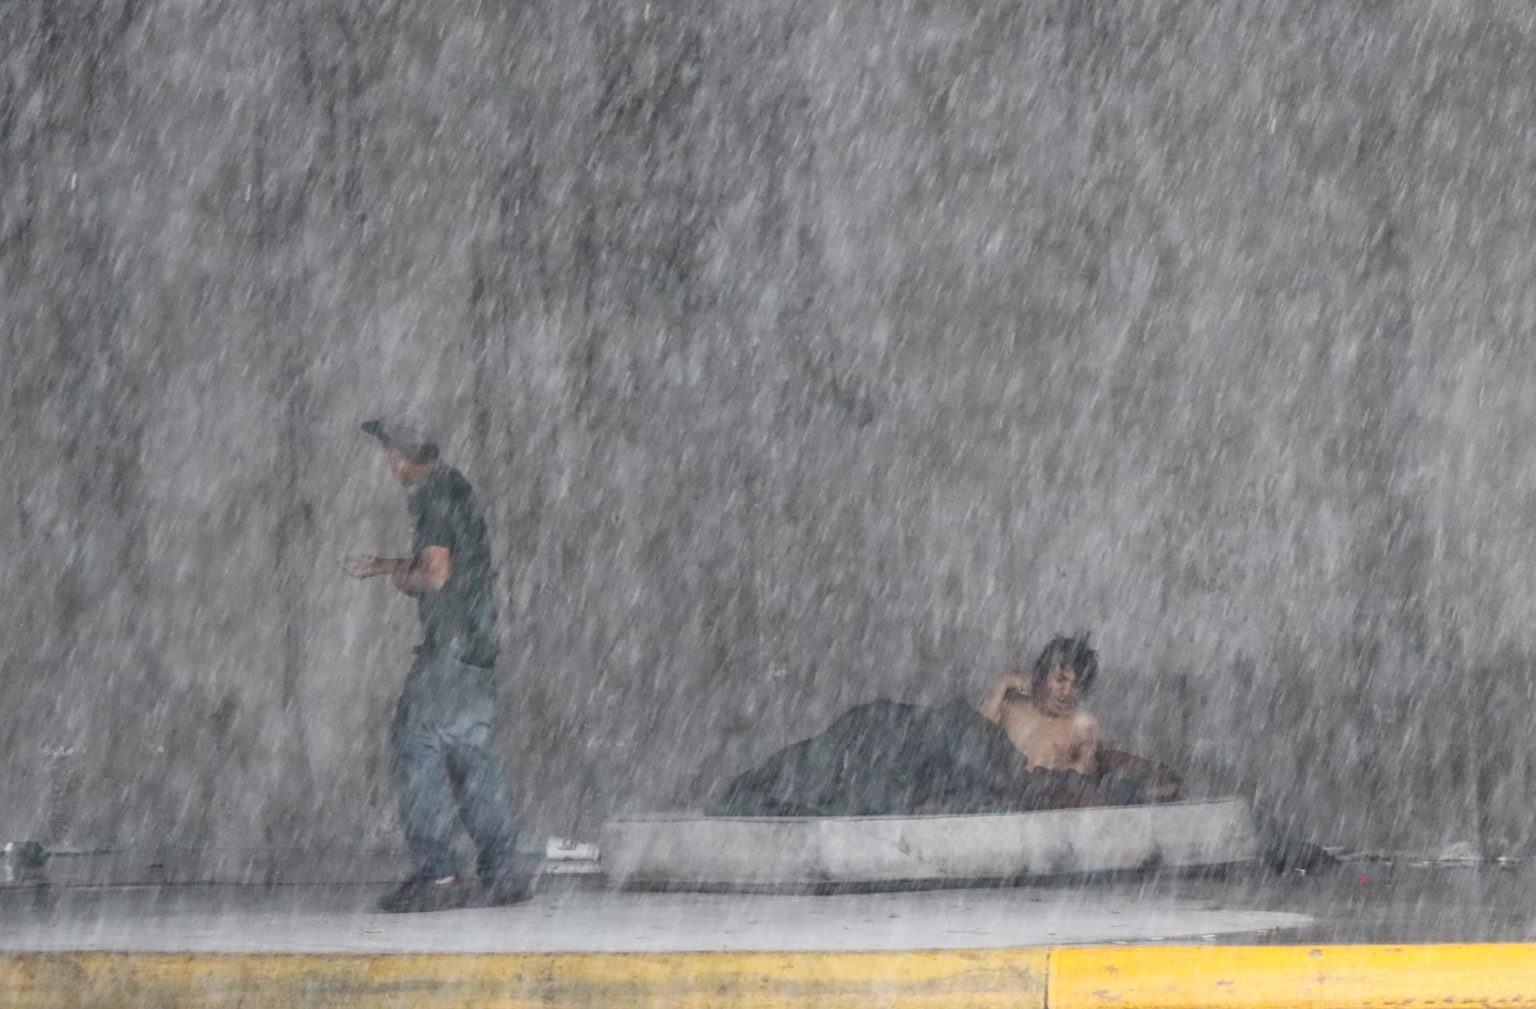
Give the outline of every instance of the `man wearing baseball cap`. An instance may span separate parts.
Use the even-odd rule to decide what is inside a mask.
[[[414,865],[412,876],[380,900],[381,911],[400,912],[511,904],[529,899],[530,879],[515,863],[517,828],[508,800],[500,764],[490,743],[495,706],[495,665],[498,653],[492,562],[485,522],[470,485],[460,472],[440,460],[437,442],[423,425],[410,419],[376,419],[361,426],[385,448],[389,470],[409,492],[408,505],[414,528],[412,555],[403,559],[358,555],[346,558],[344,572],[358,579],[388,576],[397,590],[416,599],[423,635],[396,709],[390,737],[392,764],[400,789],[400,818]],[[465,886],[451,846],[456,811],[478,849],[479,887]]]

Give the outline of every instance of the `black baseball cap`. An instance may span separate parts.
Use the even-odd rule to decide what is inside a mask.
[[[413,457],[434,453],[438,447],[436,440],[422,423],[406,418],[379,418],[366,421],[360,425],[362,430],[379,441],[385,448],[397,450]]]

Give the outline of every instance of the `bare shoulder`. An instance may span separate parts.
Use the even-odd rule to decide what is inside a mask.
[[[1072,729],[1079,734],[1097,734],[1100,726],[1100,721],[1097,715],[1087,709],[1079,709],[1072,714]]]

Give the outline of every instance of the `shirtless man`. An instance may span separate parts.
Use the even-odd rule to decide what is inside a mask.
[[[1050,642],[1035,662],[1032,673],[1010,671],[1002,674],[978,707],[979,714],[1001,727],[1026,759],[1028,769],[1071,770],[1093,778],[1098,773],[1097,758],[1100,725],[1098,717],[1079,704],[1083,695],[1088,691],[1097,672],[1097,655],[1084,638],[1057,637]]]

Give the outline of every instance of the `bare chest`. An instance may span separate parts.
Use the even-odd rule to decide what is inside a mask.
[[[1055,718],[1041,713],[1032,707],[1017,705],[1004,709],[1001,725],[1016,748],[1026,755],[1030,767],[1047,768],[1064,768],[1076,765],[1082,757],[1081,751],[1086,742],[1081,732],[1070,718]]]

